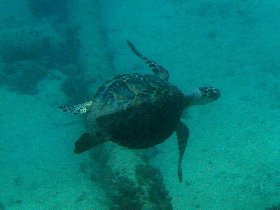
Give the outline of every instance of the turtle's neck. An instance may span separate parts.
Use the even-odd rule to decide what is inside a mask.
[[[198,88],[190,90],[185,93],[185,105],[186,103],[185,107],[189,107],[194,105],[198,105],[200,104],[199,101],[200,103],[199,97],[200,99],[200,90],[199,92]]]

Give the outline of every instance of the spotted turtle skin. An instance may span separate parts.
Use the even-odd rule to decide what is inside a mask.
[[[172,85],[167,81],[162,79],[155,75],[134,73],[121,75],[109,80],[97,90],[93,100],[93,105],[88,115],[88,126],[93,129],[100,128],[100,135],[110,135],[110,140],[122,146],[134,149],[142,149],[151,147],[161,143],[171,135],[176,128],[185,105],[185,96],[179,89]]]

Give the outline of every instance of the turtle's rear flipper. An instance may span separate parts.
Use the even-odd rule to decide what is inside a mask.
[[[178,141],[179,156],[178,167],[178,173],[179,181],[182,182],[182,169],[181,165],[183,157],[187,143],[189,136],[189,130],[185,124],[183,122],[179,121],[176,131],[176,133]]]
[[[94,147],[100,144],[105,142],[104,138],[100,137],[93,133],[83,133],[81,137],[75,142],[75,146],[74,153],[78,154],[86,151],[89,150]]]

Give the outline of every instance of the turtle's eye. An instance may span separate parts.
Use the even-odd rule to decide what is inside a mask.
[[[199,89],[202,95],[206,97],[208,97],[208,96],[211,91],[211,87],[200,87]]]
[[[201,93],[203,96],[207,96],[209,93],[209,88],[207,87],[202,87],[204,88],[200,88]]]

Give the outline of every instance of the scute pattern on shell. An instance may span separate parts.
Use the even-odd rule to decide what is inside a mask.
[[[109,80],[103,85],[98,89],[94,97],[94,101],[96,101],[103,106],[112,105],[115,109],[115,111],[128,108],[129,107],[147,101],[145,102],[153,103],[157,98],[161,96],[161,92],[168,91],[171,97],[172,93],[173,95],[173,91],[169,91],[175,88],[167,82],[154,75],[146,74],[141,74],[135,73],[133,74],[126,74],[114,77],[113,79]],[[177,93],[177,87],[175,91]]]
[[[154,75],[146,74],[127,74],[118,76],[108,81],[98,89],[94,98],[94,105],[88,116],[88,124],[99,127],[111,136],[111,140],[123,146],[131,148],[145,148],[153,146],[160,143],[170,136],[177,126],[179,120],[184,107],[184,94],[177,88],[166,81]]]

